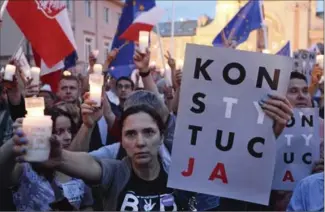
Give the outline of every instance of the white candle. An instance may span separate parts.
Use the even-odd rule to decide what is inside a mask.
[[[145,31],[140,31],[139,34],[139,51],[142,53],[146,53],[146,49],[148,48],[149,44],[149,32]]]
[[[66,71],[63,72],[63,75],[66,76],[71,76],[72,75],[71,72],[66,70]]]
[[[95,84],[90,84],[90,98],[91,100],[96,102],[96,107],[100,107],[101,105],[102,88],[102,86],[99,86]]]
[[[16,66],[9,64],[7,64],[5,69],[4,76],[4,80],[9,81],[13,81],[13,76],[15,75],[16,67]]]
[[[101,64],[95,64],[93,68],[94,72],[98,74],[102,74],[102,72],[103,68]]]
[[[50,142],[49,140],[52,134],[52,124],[53,126],[52,120],[50,116],[44,116],[44,111],[45,105],[43,97],[33,97],[29,98],[25,98],[25,105],[27,112],[27,116],[23,120],[23,130],[28,140],[27,148],[27,152],[24,156],[24,160],[31,162],[41,162],[45,161],[49,158],[50,150]]]
[[[33,80],[32,83],[32,85],[39,85],[40,81],[40,70],[41,72],[40,68],[36,67],[32,67],[31,70],[31,76]]]
[[[25,161],[32,162],[42,162],[48,160],[50,152],[50,142],[49,140],[52,134],[52,120],[50,116],[28,116],[23,119],[23,123],[22,127],[28,141],[26,154],[23,156]]]
[[[29,98],[25,98],[25,105],[28,117],[29,116],[43,116],[44,114],[45,105],[44,98],[42,97],[31,97]]]
[[[89,74],[89,84],[93,84],[95,85],[102,86],[104,83],[104,79],[103,75],[99,74],[101,75],[94,73],[93,74]]]

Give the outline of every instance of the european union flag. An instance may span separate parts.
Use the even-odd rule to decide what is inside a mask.
[[[142,12],[147,11],[156,6],[155,0],[126,0],[119,22],[112,46],[112,49],[120,47],[128,41],[120,40],[119,37],[132,23],[137,16]],[[115,74],[110,74],[113,76],[130,76],[132,72],[129,67],[133,64],[133,60],[134,48],[135,48],[134,43],[129,43],[121,49],[115,60],[111,64],[110,66],[115,68],[110,72],[114,72],[118,71],[123,73]],[[119,69],[118,66],[122,66]]]
[[[290,41],[288,41],[285,46],[284,46],[275,54],[278,55],[286,56],[290,57],[291,55]]]
[[[237,45],[246,41],[251,31],[256,30],[254,29],[262,28],[263,22],[263,15],[261,10],[260,1],[254,0],[250,0],[246,5],[239,10],[239,11],[227,25],[216,37],[213,41],[212,43],[214,46],[218,46],[223,45],[222,33],[224,32],[225,36],[226,39],[236,41]]]

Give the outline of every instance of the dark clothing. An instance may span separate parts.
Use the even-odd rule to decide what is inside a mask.
[[[274,207],[273,205],[275,198],[274,200],[274,196],[271,192],[270,203],[270,205],[268,206],[252,203],[247,202],[243,201],[225,198],[220,198],[220,204],[218,208],[216,209],[219,211],[274,211]]]
[[[25,101],[23,97],[21,97],[21,101],[19,105],[12,105],[9,100],[9,103],[8,101],[9,109],[11,116],[12,120],[14,121],[18,118],[20,118],[24,117],[27,113],[25,106]]]
[[[132,171],[130,180],[120,194],[118,198],[118,210],[123,211],[170,211],[180,209],[180,205],[177,204],[177,200],[174,194],[174,190],[166,187],[167,183],[167,173],[164,171],[162,166],[158,177],[151,181],[146,181],[140,178]]]

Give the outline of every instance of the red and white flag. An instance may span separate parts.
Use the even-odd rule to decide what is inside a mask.
[[[7,10],[9,14],[16,23],[27,39],[31,44],[33,48],[43,60],[47,67],[55,69],[41,73],[43,74],[48,74],[45,72],[50,72],[57,68],[60,64],[64,58],[76,50],[76,46],[66,6],[65,1],[55,0],[24,0],[22,1],[10,0],[7,6]]]
[[[139,39],[139,32],[142,31],[146,31],[150,32],[163,16],[164,12],[164,10],[156,6],[145,12],[142,12],[133,22],[118,39],[122,39],[130,41],[138,41]]]

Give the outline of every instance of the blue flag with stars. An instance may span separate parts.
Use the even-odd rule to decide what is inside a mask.
[[[147,11],[156,6],[155,0],[126,0],[124,6],[118,25],[116,33],[112,45],[112,49],[120,47],[128,41],[118,39],[119,37],[133,22],[136,17],[142,12]],[[110,68],[111,75],[115,78],[116,77],[126,76],[129,77],[134,69],[129,68],[132,67],[134,50],[135,48],[134,43],[128,43],[126,46],[122,47],[115,60],[111,63]],[[113,72],[120,72],[118,74]]]
[[[278,55],[286,56],[290,57],[291,55],[290,41],[288,41],[285,46],[284,46],[275,54]]]
[[[238,45],[246,41],[251,31],[262,28],[263,24],[263,15],[261,9],[260,1],[256,0],[250,0],[246,5],[242,7],[239,11],[233,18],[219,34],[215,38],[212,43],[215,46],[223,46],[222,32],[224,32],[225,37],[227,40],[231,40],[236,41],[237,45]]]

